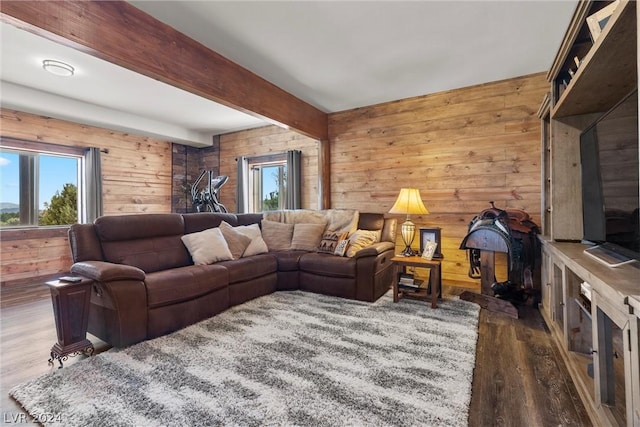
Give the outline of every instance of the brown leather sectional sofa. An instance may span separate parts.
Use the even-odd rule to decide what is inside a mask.
[[[384,218],[383,214],[359,213],[358,229],[381,231],[381,241],[359,251],[351,258],[322,253],[293,250],[273,252],[207,265],[194,265],[181,239],[183,235],[219,226],[223,220],[233,226],[260,223],[263,214],[235,214],[196,213],[192,214],[158,214],[107,216],[99,218],[92,224],[76,224],[70,228],[69,239],[74,263],[70,272],[93,279],[88,332],[116,347],[127,346],[143,340],[163,335],[212,316],[245,301],[280,290],[301,290],[372,302],[384,294],[392,284],[393,268],[390,258],[394,255],[397,220]]]

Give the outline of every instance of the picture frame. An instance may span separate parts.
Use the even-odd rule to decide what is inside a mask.
[[[422,253],[421,257],[428,260],[432,260],[434,258],[434,254],[439,244],[433,241],[427,241],[425,244],[424,250]]]
[[[436,244],[433,250],[432,258],[438,259],[442,257],[441,250],[441,228],[436,227],[434,228],[420,228],[420,253],[424,254],[428,242],[433,242]]]
[[[605,27],[609,19],[619,4],[619,0],[616,0],[607,6],[587,17],[586,20],[593,42],[595,43],[599,37],[602,31]]]

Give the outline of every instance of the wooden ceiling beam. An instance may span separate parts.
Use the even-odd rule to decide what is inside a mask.
[[[3,0],[0,5],[3,21],[28,31],[184,90],[285,127],[298,131],[310,137],[324,140],[328,139],[327,114],[301,100],[124,1],[9,1]]]

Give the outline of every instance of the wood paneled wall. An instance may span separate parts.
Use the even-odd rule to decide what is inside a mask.
[[[302,154],[302,207],[306,209],[318,209],[318,141],[295,132],[275,126],[268,126],[255,129],[227,134],[220,136],[220,174],[229,176],[229,180],[221,190],[220,199],[230,212],[236,212],[237,166],[236,158],[243,156],[256,156],[281,153],[291,150],[300,150]]]
[[[371,106],[329,115],[329,132],[331,144],[331,200],[333,208],[352,208],[364,211],[385,213],[391,208],[401,187],[418,187],[430,215],[412,218],[418,227],[442,227],[443,279],[445,283],[479,288],[479,281],[467,278],[468,264],[465,251],[458,249],[470,220],[493,200],[497,206],[524,209],[539,223],[540,219],[540,121],[535,114],[549,86],[542,73],[533,75]],[[419,243],[417,238],[413,246],[418,247]],[[404,247],[399,238],[398,247]]]
[[[2,109],[0,127],[3,136],[60,145],[84,147],[99,147],[109,151],[101,155],[102,165],[104,213],[108,215],[134,213],[163,213],[171,211],[171,143],[161,140],[128,134],[10,110]],[[0,247],[1,253],[0,270],[2,283],[19,281],[35,277],[66,272],[72,264],[65,230],[57,233],[45,230],[23,230],[19,232],[5,230],[0,233]]]
[[[540,211],[540,123],[536,113],[548,85],[542,73],[508,80],[397,101],[331,114],[329,120],[331,177],[331,206],[335,208],[354,208],[362,211],[387,213],[401,188],[406,186],[419,188],[430,215],[412,218],[419,227],[442,227],[443,279],[446,284],[478,287],[478,282],[468,278],[466,252],[458,249],[470,220],[493,199],[498,207],[512,207],[527,210],[539,224]],[[172,182],[172,145],[168,142],[2,109],[1,133],[9,137],[66,145],[108,148],[109,154],[102,155],[105,214],[171,212]],[[303,208],[318,209],[318,141],[275,125],[220,136],[219,173],[230,177],[221,194],[221,200],[232,213],[236,211],[236,158],[285,152],[292,149],[301,149],[303,162]],[[27,233],[18,240],[7,240],[2,234],[2,282],[67,271],[71,263],[65,236],[30,237]]]

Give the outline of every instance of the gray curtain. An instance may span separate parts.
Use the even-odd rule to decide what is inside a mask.
[[[302,184],[301,173],[301,151],[297,150],[287,151],[287,174],[286,209],[301,209],[302,204],[301,201],[301,188]]]
[[[103,215],[102,185],[101,164],[101,155],[100,148],[89,148],[85,154],[85,186],[86,202],[85,217],[83,222],[88,223],[92,222],[98,217]]]
[[[246,213],[248,208],[248,178],[249,180],[248,171],[248,157],[243,156],[236,159],[237,163],[237,177],[236,200],[236,213]]]

